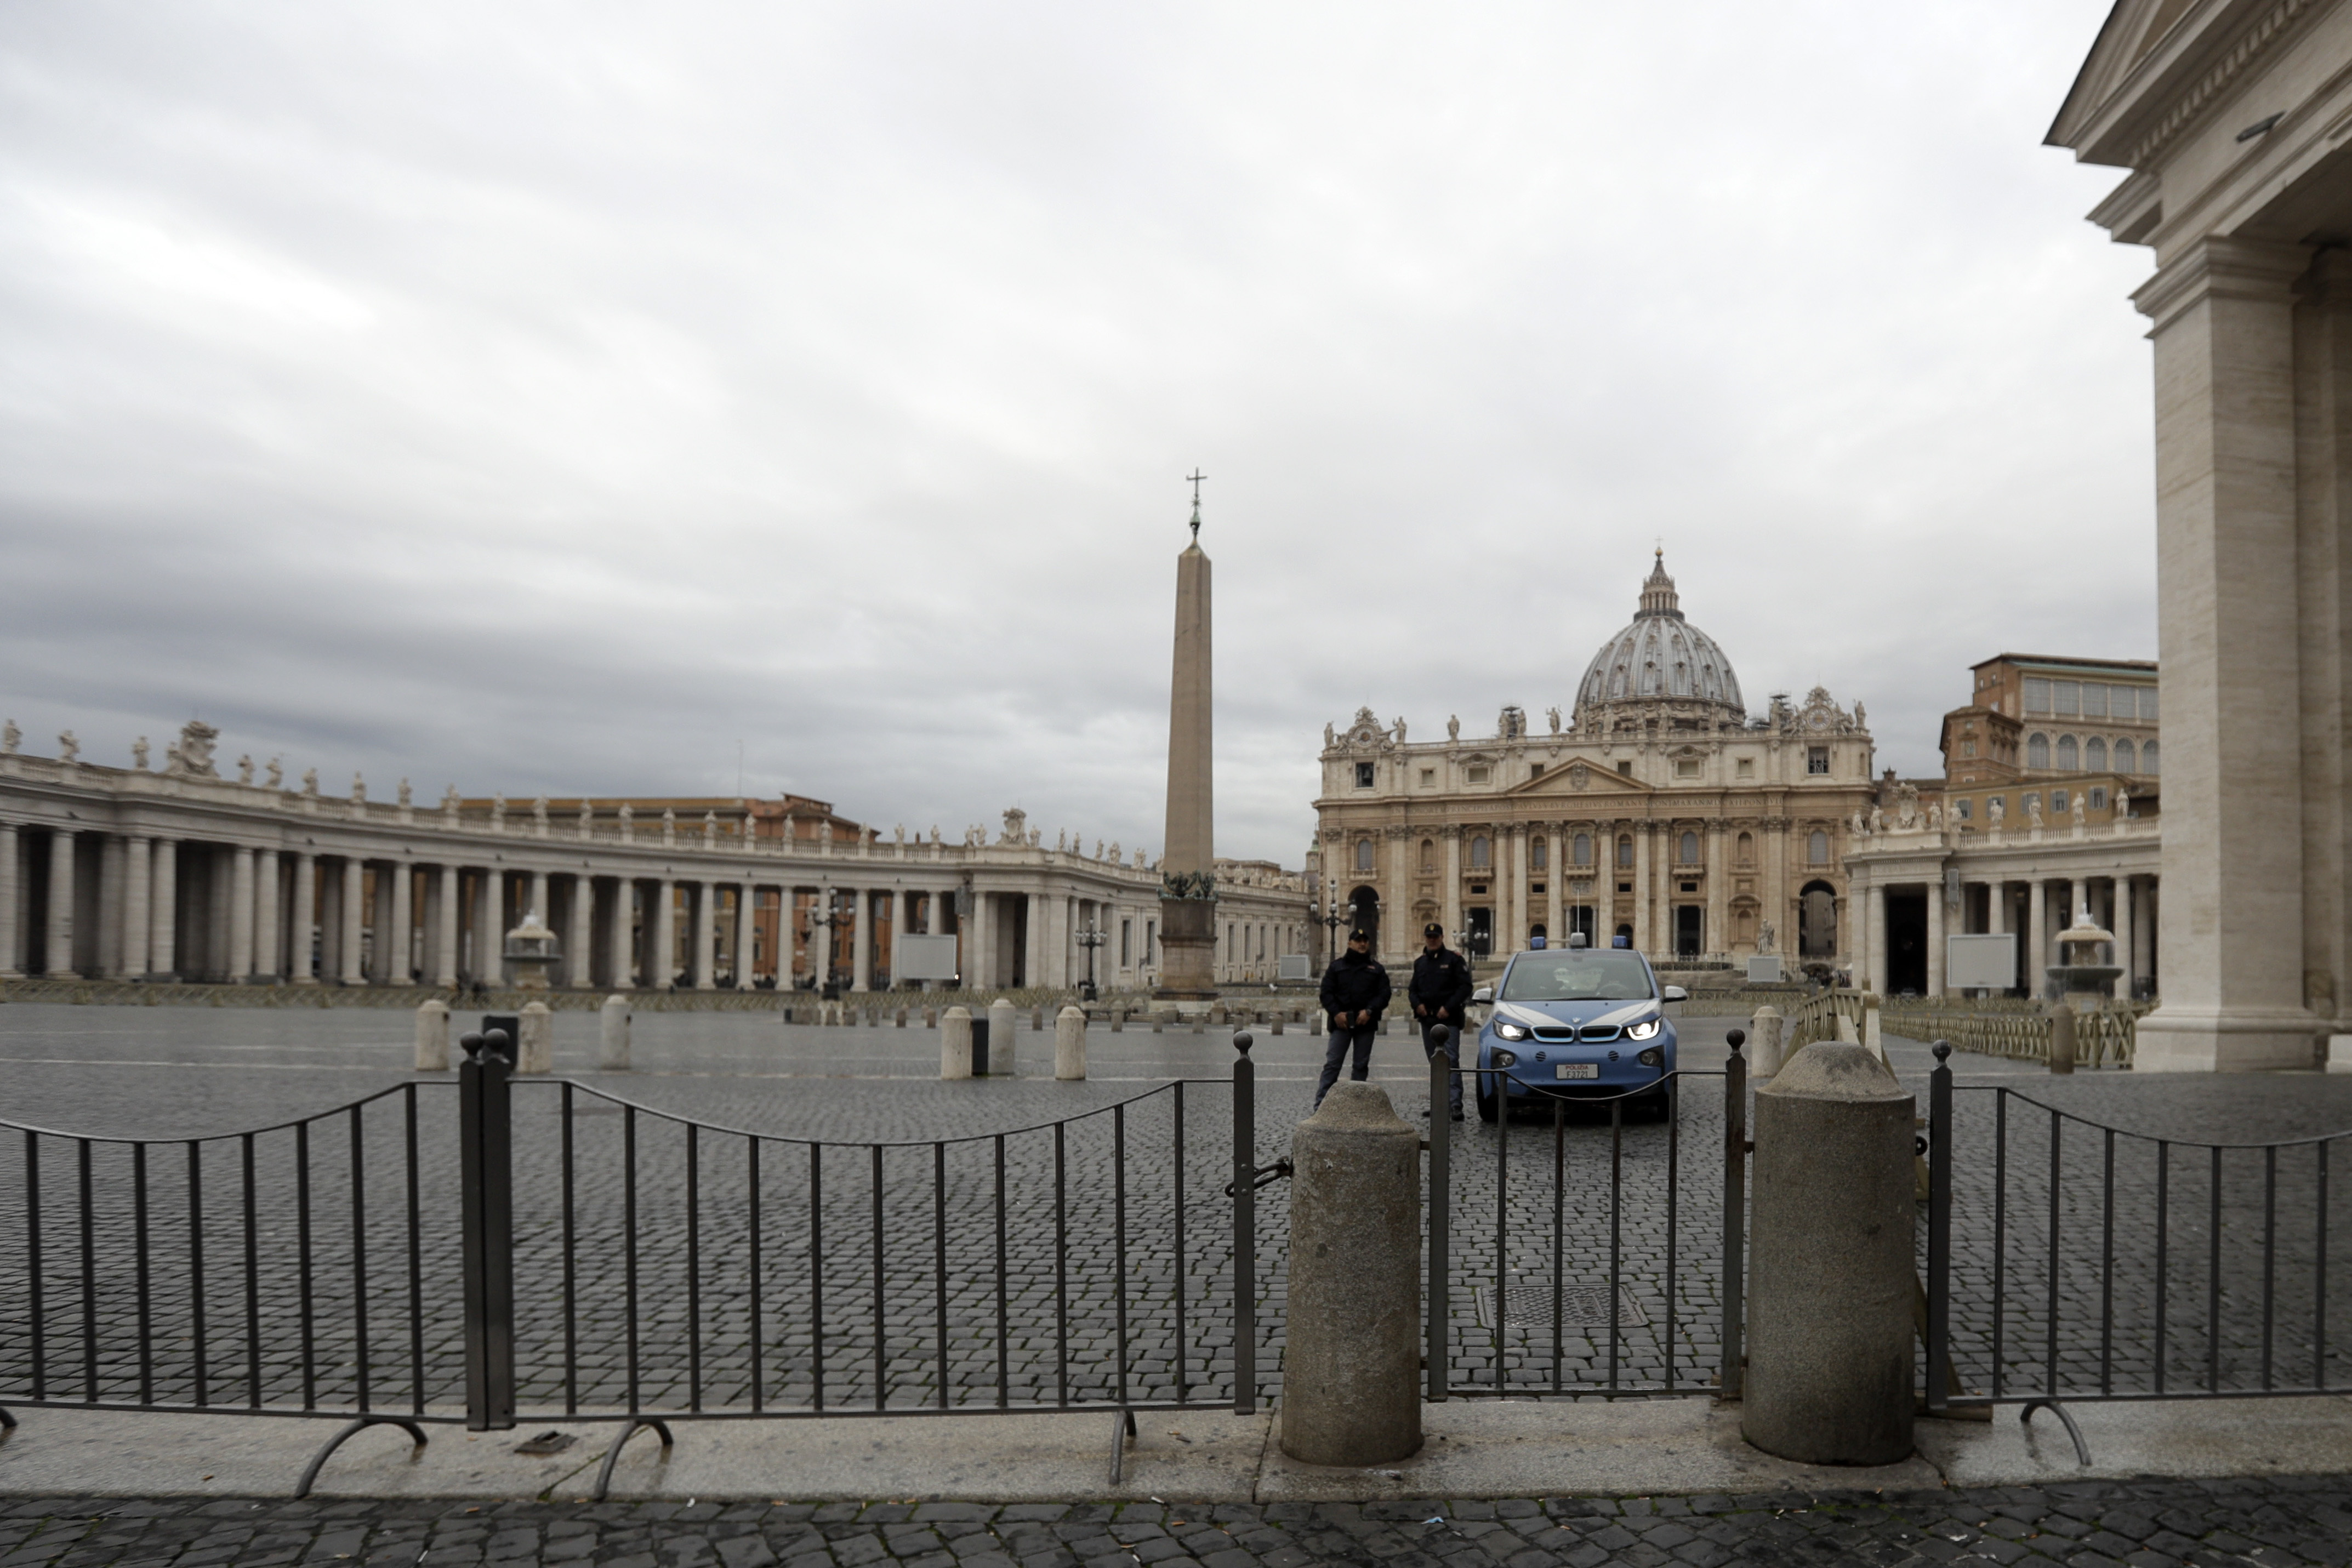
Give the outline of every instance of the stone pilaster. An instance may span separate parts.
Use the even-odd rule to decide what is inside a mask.
[[[237,985],[247,981],[254,971],[254,909],[256,888],[254,851],[250,846],[232,846],[227,967],[227,982]]]
[[[365,915],[365,863],[359,856],[346,856],[341,862],[340,898],[338,904],[341,936],[339,946],[339,982],[345,987],[361,987],[367,983],[363,962],[363,921]]]
[[[125,877],[126,842],[121,835],[107,833],[100,836],[100,869],[97,918],[97,968],[100,975],[110,978],[120,978],[123,973],[122,904]]]
[[[256,954],[253,977],[274,983],[283,976],[283,878],[278,850],[264,850],[257,852],[255,875],[256,889],[254,909]]]
[[[655,883],[656,903],[650,925],[652,946],[652,966],[645,983],[652,989],[666,990],[673,988],[677,971],[676,927],[676,882],[665,876]]]
[[[415,866],[405,860],[388,862],[378,873],[392,879],[388,933],[380,934],[379,942],[384,959],[383,975],[386,982],[395,987],[409,987],[415,980]]]
[[[1889,977],[1889,962],[1885,914],[1885,888],[1873,877],[1865,894],[1862,946],[1865,956],[1867,978],[1866,988],[1883,997],[1886,992]]]
[[[179,977],[176,932],[178,841],[159,837],[153,841],[150,926],[149,972],[153,977],[167,980]],[[306,931],[304,952],[309,951]]]
[[[72,951],[75,936],[75,886],[74,865],[75,834],[68,830],[53,830],[50,834],[47,914],[43,963],[47,974],[53,977],[77,977]]]
[[[572,989],[589,988],[593,984],[593,921],[595,894],[593,876],[585,872],[571,876],[566,937],[563,944],[564,985]]]
[[[122,975],[127,978],[142,978],[149,970],[152,882],[153,852],[152,839],[140,834],[127,839],[121,918]],[[9,950],[5,940],[0,940],[0,973],[8,967]],[[5,877],[0,877],[0,900],[5,900],[10,891],[5,885]]]
[[[0,978],[18,977],[22,972],[20,957],[22,938],[18,913],[20,873],[19,828],[14,823],[0,823]]]
[[[686,884],[693,929],[690,943],[691,986],[698,990],[715,989],[715,941],[717,885],[703,878]]]

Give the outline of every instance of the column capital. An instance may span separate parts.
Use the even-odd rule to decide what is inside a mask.
[[[2152,319],[2151,335],[2161,333],[2187,309],[2210,298],[2292,305],[2293,284],[2309,269],[2312,253],[2310,246],[2213,236],[2193,243],[2168,261],[2132,295],[2135,307]]]

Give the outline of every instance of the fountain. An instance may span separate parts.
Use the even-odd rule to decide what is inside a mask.
[[[550,972],[560,960],[555,936],[543,923],[535,908],[505,936],[504,957],[514,973],[516,988],[525,990],[541,991],[550,989]]]
[[[2057,936],[2061,963],[2046,967],[2049,988],[2076,1012],[2095,1011],[2113,998],[2115,981],[2123,972],[2120,967],[2105,960],[2113,956],[2114,935],[2093,922],[2085,898],[2081,900],[2072,925]]]

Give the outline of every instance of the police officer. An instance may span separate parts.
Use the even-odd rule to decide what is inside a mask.
[[[1433,922],[1423,927],[1424,951],[1416,958],[1408,995],[1421,1029],[1425,1055],[1433,1061],[1442,1049],[1447,1055],[1449,1067],[1458,1066],[1461,1033],[1474,987],[1469,966],[1463,956],[1444,947],[1443,925]],[[1462,1080],[1457,1072],[1450,1080],[1449,1103],[1452,1120],[1463,1121]],[[1452,1030],[1449,1039],[1442,1046],[1435,1037],[1440,1027]]]
[[[1343,1061],[1353,1051],[1352,1080],[1361,1082],[1368,1078],[1370,1059],[1378,1025],[1390,998],[1391,986],[1385,968],[1370,956],[1371,932],[1359,928],[1351,931],[1345,951],[1330,964],[1321,983],[1320,1002],[1328,1018],[1329,1034],[1326,1060],[1316,1096],[1317,1107],[1338,1079]]]

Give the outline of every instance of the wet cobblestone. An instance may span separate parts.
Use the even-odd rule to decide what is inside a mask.
[[[50,1499],[0,1500],[0,1568],[363,1563],[438,1568],[463,1563],[663,1568],[917,1568],[1199,1563],[1203,1568],[1600,1568],[1603,1564],[1869,1564],[2056,1563],[2075,1565],[2342,1564],[2352,1561],[2352,1477],[2086,1482],[2041,1488],[1644,1498],[1595,1497],[1349,1504],[1192,1504],[659,1502],[644,1503]]]

